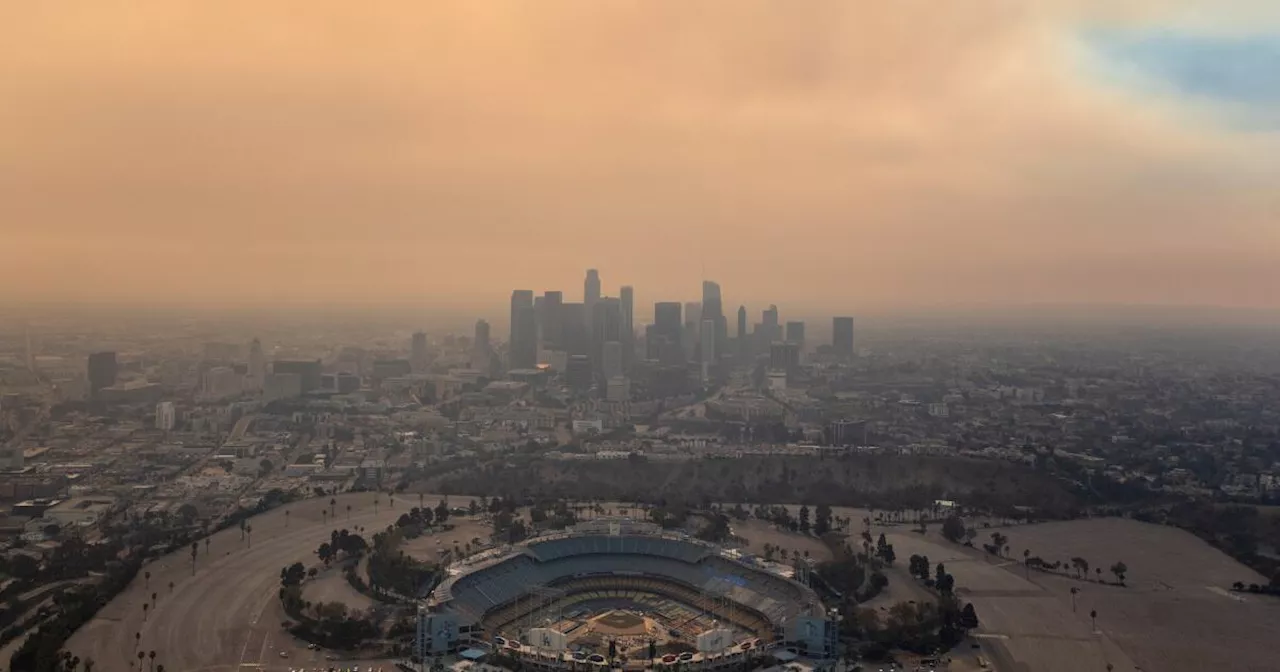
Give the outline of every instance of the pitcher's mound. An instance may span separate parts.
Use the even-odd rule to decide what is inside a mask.
[[[595,630],[612,634],[644,634],[646,630],[646,622],[642,616],[622,611],[612,611],[595,619],[593,623]]]

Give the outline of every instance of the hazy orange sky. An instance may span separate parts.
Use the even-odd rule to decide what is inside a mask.
[[[600,267],[606,294],[633,283],[639,302],[696,298],[703,274],[722,283],[728,305],[744,301],[832,309],[959,302],[1173,303],[1280,308],[1280,43],[1280,4],[1272,0],[1108,0],[682,1],[644,0],[396,2],[89,1],[0,3],[0,300],[149,301],[206,303],[386,299],[504,307],[511,288],[562,289],[576,301],[586,266]]]

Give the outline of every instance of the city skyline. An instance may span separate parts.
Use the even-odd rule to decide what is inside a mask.
[[[802,11],[769,3],[735,3],[701,14],[687,7],[570,2],[403,5],[377,9],[316,2],[303,16],[253,3],[86,5],[69,14],[31,3],[8,6],[0,56],[11,68],[0,89],[6,101],[0,155],[1,247],[20,251],[0,269],[0,302],[136,302],[208,305],[423,300],[442,307],[488,305],[517,286],[574,288],[587,262],[635,285],[639,306],[713,276],[737,296],[762,297],[811,311],[973,303],[1165,304],[1279,308],[1280,260],[1273,188],[1280,164],[1274,101],[1280,9],[1262,2],[1058,0],[1021,6],[858,5],[820,2]],[[442,290],[427,278],[466,277]]]

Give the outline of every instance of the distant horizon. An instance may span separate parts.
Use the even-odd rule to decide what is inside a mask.
[[[853,316],[857,329],[934,323],[945,326],[1033,327],[1049,324],[1089,326],[1280,327],[1280,309],[1245,307],[1167,304],[1048,303],[1000,304],[981,303],[921,305],[890,308],[882,306],[851,310],[800,309],[783,301],[747,302],[749,330],[760,320],[760,312],[770,305],[778,305],[781,321],[800,320],[819,332],[829,328],[832,317]],[[0,302],[0,321],[19,328],[23,320],[97,319],[110,316],[131,321],[158,321],[219,318],[245,320],[268,324],[298,320],[306,321],[347,317],[367,319],[404,329],[425,328],[431,322],[451,322],[454,330],[468,328],[482,318],[496,329],[494,336],[502,341],[510,313],[506,304],[480,306],[438,305],[419,300],[404,299],[354,302],[314,301],[229,305],[126,302],[48,302],[25,304]],[[636,325],[652,323],[653,302],[636,302]],[[735,335],[738,303],[726,301],[725,310],[731,335]],[[697,302],[697,297],[675,297],[658,301]],[[568,303],[576,297],[565,296]]]

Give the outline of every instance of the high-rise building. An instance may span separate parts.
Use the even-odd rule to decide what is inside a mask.
[[[543,295],[541,321],[539,325],[541,340],[547,350],[560,350],[564,349],[563,338],[563,319],[562,315],[563,297],[563,291],[546,291]]]
[[[568,359],[566,366],[565,378],[569,387],[575,391],[582,392],[590,389],[592,382],[592,367],[590,358],[585,355],[571,355]]]
[[[737,331],[736,333],[738,357],[743,361],[749,361],[751,356],[750,339],[747,329],[747,311],[745,306],[740,306],[737,315]]]
[[[584,300],[586,325],[590,328],[590,322],[594,317],[594,307],[601,296],[601,283],[597,269],[588,269],[584,283]]]
[[[571,355],[588,355],[591,348],[591,339],[590,320],[586,312],[585,303],[564,303],[561,308],[562,349]]]
[[[295,374],[299,375],[302,393],[320,388],[322,367],[319,359],[313,360],[278,360],[272,363],[272,374]]]
[[[243,378],[231,367],[219,366],[208,369],[204,375],[202,387],[203,396],[210,399],[221,399],[235,396],[241,394],[243,390]]]
[[[723,311],[721,288],[718,283],[711,281],[703,281],[702,321],[708,320],[712,320],[712,329],[715,352],[718,355],[724,352],[726,348],[728,332],[727,327],[727,321]],[[714,361],[704,356],[702,361]]]
[[[264,384],[262,401],[268,403],[275,400],[301,396],[304,391],[303,376],[297,373],[289,372],[274,372],[275,367],[273,364],[273,373],[268,374]]]
[[[833,317],[833,339],[832,343],[833,349],[836,355],[846,359],[851,358],[854,352],[854,326],[852,317]]]
[[[787,321],[785,327],[785,340],[798,345],[800,350],[803,352],[805,343],[805,323],[802,321]]]
[[[782,335],[779,326],[779,317],[778,310],[776,305],[770,305],[763,313],[762,325],[764,328],[764,336],[769,343],[781,339]]]
[[[655,318],[652,332],[648,339],[648,358],[661,361],[666,364],[679,364],[685,360],[682,345],[683,326],[681,321],[682,307],[679,302],[657,302],[654,307]]]
[[[778,371],[792,372],[799,368],[799,347],[795,343],[779,341],[770,345],[770,369]]]
[[[254,338],[249,345],[248,364],[248,374],[250,381],[251,387],[255,389],[260,389],[264,383],[267,372],[267,368],[265,356],[261,342],[258,338]]]
[[[700,361],[697,357],[699,346],[699,334],[701,327],[703,308],[701,302],[685,302],[684,307],[684,323],[681,338],[681,343],[686,361]]]
[[[480,319],[475,323],[470,364],[471,368],[484,372],[492,376],[491,367],[490,325],[486,320]]]
[[[621,337],[623,360],[623,369],[629,372],[635,349],[634,331],[634,290],[632,286],[621,286],[619,295],[620,303],[622,339]]]
[[[413,334],[411,340],[410,358],[411,370],[415,373],[425,373],[429,367],[429,363],[427,347],[427,338],[424,332],[418,331]]]
[[[610,341],[616,341],[621,342],[622,332],[622,324],[621,303],[618,298],[604,297],[596,301],[592,322],[592,356],[594,371],[602,376],[603,368],[604,344]]]
[[[90,396],[96,396],[98,391],[106,387],[114,386],[117,381],[118,370],[116,353],[109,351],[90,354],[88,358],[87,375],[89,386]]]
[[[165,431],[172,431],[176,425],[176,409],[173,402],[166,401],[157,404],[155,412],[155,428]]]
[[[514,290],[511,299],[511,334],[509,342],[509,369],[524,369],[535,368],[537,363],[537,326],[533,292],[529,290]]]
[[[607,381],[613,378],[622,376],[623,370],[623,346],[621,342],[617,341],[607,341],[603,344],[601,374],[603,379]]]
[[[701,374],[704,381],[710,379],[713,369],[716,365],[717,352],[716,347],[716,321],[709,317],[704,317],[701,324],[699,353],[701,366]]]

